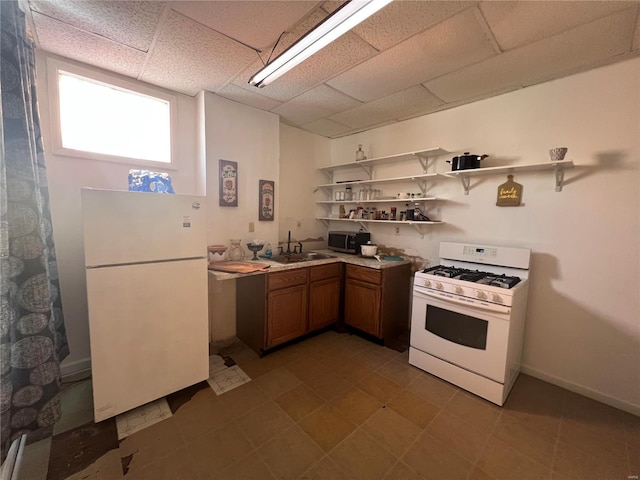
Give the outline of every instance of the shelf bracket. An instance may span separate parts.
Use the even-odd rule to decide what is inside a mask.
[[[469,194],[470,181],[470,177],[467,175],[463,175],[463,174],[459,176],[464,189],[464,194],[467,195]]]
[[[417,181],[418,188],[419,188],[423,196],[427,195],[426,194],[426,181]]]
[[[562,168],[558,168],[558,166],[555,170],[555,191],[557,192],[561,192],[563,187],[564,175],[564,169]]]
[[[329,221],[324,219],[316,219],[319,220],[325,225],[328,229],[329,225]]]
[[[423,173],[428,173],[428,157],[417,156],[418,159],[422,167],[423,171]]]
[[[368,232],[369,231],[367,227],[363,222],[356,220],[354,221],[359,224],[361,229],[364,231]]]
[[[327,171],[323,170],[321,171],[325,174],[329,181],[329,183],[333,183],[334,172],[331,170]]]
[[[424,236],[424,231],[422,226],[420,225],[415,224],[412,222],[408,222],[420,235],[420,236],[423,240]]]
[[[368,167],[364,165],[360,164],[356,164],[365,171],[371,181],[372,178],[372,167]]]

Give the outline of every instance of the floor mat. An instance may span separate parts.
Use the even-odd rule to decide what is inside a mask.
[[[172,413],[165,397],[141,406],[117,416],[116,421],[118,436],[119,441],[134,433],[172,416]]]
[[[226,367],[215,372],[207,381],[216,394],[220,395],[250,381],[250,378],[239,366],[235,365],[230,367]]]

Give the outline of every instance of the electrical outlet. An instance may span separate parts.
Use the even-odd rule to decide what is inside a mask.
[[[396,236],[399,235],[400,228],[399,227],[395,227],[395,234]]]
[[[248,229],[249,233],[254,232],[254,222],[249,222]]]

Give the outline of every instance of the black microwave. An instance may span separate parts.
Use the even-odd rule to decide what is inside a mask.
[[[328,235],[328,249],[339,252],[355,254],[361,254],[361,245],[370,241],[370,233],[366,232],[331,231]]]

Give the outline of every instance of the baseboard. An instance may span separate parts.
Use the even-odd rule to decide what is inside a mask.
[[[573,383],[561,378],[551,375],[526,365],[521,365],[521,372],[528,375],[555,385],[565,389],[592,399],[613,407],[640,417],[640,405],[636,405],[607,395],[601,392]]]
[[[83,372],[91,369],[90,357],[89,357],[72,362],[67,362],[63,361],[61,364],[61,373],[62,377],[67,377],[73,375],[77,373]]]

